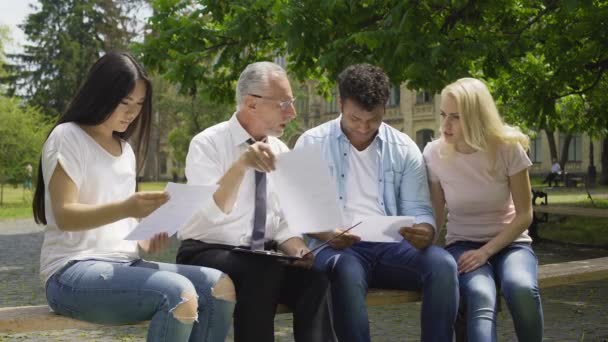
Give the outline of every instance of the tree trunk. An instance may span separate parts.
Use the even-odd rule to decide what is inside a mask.
[[[571,141],[572,137],[572,134],[568,133],[565,137],[562,148],[561,153],[561,157],[559,161],[562,169],[562,171],[566,171],[565,167],[569,157],[568,153],[569,145]]]
[[[546,129],[545,130],[549,147],[551,160],[557,160],[558,158],[557,153],[557,149],[555,141],[554,133],[552,130]]]
[[[603,138],[603,148],[601,160],[602,170],[600,180],[600,184],[603,185],[608,185],[608,137]]]
[[[596,168],[594,164],[594,146],[592,138],[590,136],[589,151],[589,162],[587,178],[587,184],[591,186],[595,185],[596,181],[597,171],[596,173]]]

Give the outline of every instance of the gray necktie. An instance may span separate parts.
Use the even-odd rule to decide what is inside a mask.
[[[255,171],[255,202],[254,219],[251,240],[251,250],[264,250],[266,218],[266,173],[257,171]],[[256,142],[252,139],[248,139],[247,142],[251,145]]]

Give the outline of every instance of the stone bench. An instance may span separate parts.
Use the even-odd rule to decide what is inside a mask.
[[[80,321],[58,315],[50,312],[47,305],[34,306],[12,307],[0,308],[0,331],[4,333],[19,333],[35,331],[70,329],[98,328],[99,325]],[[596,280],[608,279],[608,257],[543,265],[539,266],[539,287],[544,288]],[[422,297],[419,292],[371,289],[367,297],[367,306],[377,306],[393,304],[399,304],[419,301]],[[289,312],[285,306],[280,306],[277,312],[282,313]]]

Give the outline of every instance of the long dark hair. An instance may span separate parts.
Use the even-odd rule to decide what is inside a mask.
[[[149,139],[151,122],[151,106],[152,90],[151,83],[143,68],[130,54],[122,52],[109,52],[95,62],[89,71],[87,77],[68,107],[66,111],[62,114],[53,128],[60,124],[68,122],[74,122],[78,124],[94,126],[102,123],[108,119],[123,99],[129,95],[135,87],[137,80],[143,80],[146,85],[146,96],[139,115],[129,126],[125,132],[114,132],[114,135],[124,140],[129,140],[132,136],[135,143],[135,152],[137,159],[137,173],[141,170],[147,151],[147,147]],[[38,169],[38,177],[32,206],[35,221],[39,224],[47,224],[45,212],[45,188],[42,170],[42,164],[40,161]]]

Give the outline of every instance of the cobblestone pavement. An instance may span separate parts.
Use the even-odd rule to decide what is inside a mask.
[[[545,341],[579,341],[608,342],[608,281],[597,281],[582,284],[545,289],[541,292],[545,316]],[[38,277],[39,252],[42,241],[42,231],[30,220],[18,220],[14,221],[0,221],[0,307],[45,304],[43,289]],[[412,341],[419,341],[419,322],[420,302],[411,304],[370,307],[369,314],[373,342]],[[23,334],[8,334],[0,332],[0,341],[145,341],[146,326],[123,326],[86,330],[70,330],[39,332]],[[608,255],[608,251],[579,249],[575,250],[561,246],[541,245],[536,247],[541,263],[547,263],[604,256]],[[287,314],[277,315],[275,322],[276,342],[293,341],[291,316]],[[516,341],[512,323],[505,304],[498,320],[499,341]],[[172,250],[157,258],[167,261],[172,261]]]

